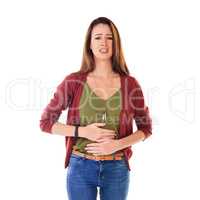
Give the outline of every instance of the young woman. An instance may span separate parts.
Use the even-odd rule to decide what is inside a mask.
[[[69,200],[95,200],[97,196],[97,187],[100,187],[100,200],[126,200],[129,187],[130,169],[129,160],[132,155],[131,145],[144,140],[152,134],[151,120],[147,106],[145,106],[143,93],[138,82],[134,77],[130,75],[123,55],[119,33],[113,22],[107,18],[100,17],[91,22],[87,32],[84,48],[81,69],[77,72],[73,72],[65,77],[65,79],[59,84],[53,97],[44,110],[40,122],[40,127],[42,131],[65,136],[66,142],[66,149],[65,168],[68,168],[66,182],[68,197]],[[66,124],[58,122],[59,117],[63,110],[68,109]],[[137,130],[133,133],[133,119],[136,122]]]

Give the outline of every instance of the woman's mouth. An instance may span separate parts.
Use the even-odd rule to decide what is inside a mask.
[[[99,49],[99,52],[104,54],[108,53],[108,48],[103,48]]]

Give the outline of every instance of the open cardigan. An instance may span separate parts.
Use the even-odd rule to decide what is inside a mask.
[[[62,82],[58,85],[56,90],[52,98],[48,104],[43,111],[40,121],[40,129],[45,132],[52,133],[52,127],[54,123],[58,120],[63,110],[68,109],[66,124],[71,125],[79,124],[80,120],[79,109],[79,103],[85,81],[89,72],[74,72],[67,75]],[[135,120],[136,125],[137,129],[143,131],[145,135],[145,139],[143,141],[152,134],[152,121],[150,117],[148,108],[145,104],[143,93],[141,88],[137,80],[133,76],[127,75],[120,75],[122,98],[122,108],[120,112],[119,121],[119,138],[122,138],[128,136],[133,133],[133,120]],[[65,136],[66,154],[64,167],[67,168],[72,150],[72,146],[76,143],[74,137]],[[131,145],[123,150],[125,157],[126,162],[129,170],[131,170],[130,166],[129,161],[132,155]]]

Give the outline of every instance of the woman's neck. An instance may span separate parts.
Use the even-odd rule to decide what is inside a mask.
[[[115,74],[112,69],[112,65],[111,61],[98,61],[97,63],[96,61],[95,68],[92,72],[91,74],[97,77],[103,78],[107,79],[106,78],[112,77]]]

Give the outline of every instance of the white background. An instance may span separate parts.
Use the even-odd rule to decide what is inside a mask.
[[[139,200],[167,200],[171,199],[192,200],[200,200],[200,195],[198,191],[200,183],[199,144],[199,107],[200,93],[198,68],[200,67],[200,7],[196,0],[165,0],[149,1],[145,0],[129,1],[91,1],[87,0],[81,1],[50,1],[41,0],[27,1],[23,0],[14,1],[9,0],[0,2],[0,103],[1,121],[0,132],[1,136],[0,143],[0,199],[5,200],[21,199],[26,200],[46,199],[51,200],[66,200],[67,196],[65,187],[66,175],[64,168],[65,147],[64,142],[64,137],[45,133],[39,129],[39,122],[42,111],[49,101],[56,87],[66,75],[79,69],[81,61],[85,34],[90,22],[97,17],[105,16],[113,20],[119,30],[126,60],[132,76],[136,77],[143,89],[145,95],[146,103],[149,107],[153,122],[153,135],[147,140],[133,146],[133,156],[130,161],[132,169],[128,200],[132,199]],[[61,116],[60,121],[64,121],[66,117],[66,111]]]

